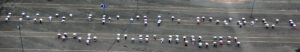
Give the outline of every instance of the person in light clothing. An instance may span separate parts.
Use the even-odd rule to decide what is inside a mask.
[[[177,24],[180,24],[181,19],[177,19]]]
[[[175,20],[175,16],[171,16],[171,21],[174,21]]]

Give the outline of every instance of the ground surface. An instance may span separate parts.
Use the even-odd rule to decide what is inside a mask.
[[[8,0],[10,1],[3,0],[6,2],[1,2],[0,42],[0,51],[3,52],[75,52],[293,52],[295,49],[300,47],[300,33],[299,26],[294,29],[287,25],[288,19],[294,19],[297,25],[300,25],[299,20],[300,22],[300,12],[298,12],[300,3],[300,0],[246,0],[238,2],[228,3],[222,3],[226,1],[218,0],[53,0],[49,1],[45,0]],[[167,35],[172,35],[176,34],[185,35],[200,35],[211,44],[212,36],[237,36],[242,43],[240,47],[226,46],[215,48],[198,48],[194,46],[190,46],[186,47],[182,44],[162,44],[157,40],[150,40],[150,43],[132,43],[128,40],[122,40],[119,44],[114,41],[117,33],[128,34],[130,38],[132,37],[136,37],[140,34],[147,35],[151,35],[156,34],[160,37],[167,37]],[[70,39],[64,42],[56,38],[57,32],[79,33],[85,40],[87,32],[99,37],[99,41],[90,45],[85,45],[83,42],[79,43],[76,40]],[[261,22],[259,22],[253,26],[247,25],[241,29],[234,23],[242,17],[247,18],[247,22],[254,19],[251,16],[259,19],[266,18],[269,23],[273,23],[276,18],[279,18],[281,22],[277,25],[275,29],[265,29]],[[203,16],[214,17],[214,19],[224,20],[230,17],[234,18],[233,22],[226,26],[224,25],[217,25],[213,22],[202,22],[198,25],[196,24],[194,19],[198,16]],[[19,22],[17,18],[21,18],[21,12],[25,12],[32,17],[44,18],[44,23],[42,24],[34,23],[32,19]],[[129,18],[137,15],[147,15],[149,18],[149,25],[145,27],[142,20],[138,21],[134,21],[134,23],[129,24]],[[67,16],[67,21],[65,24],[59,23],[60,19],[55,17],[52,22],[48,22],[47,16],[52,16],[56,13],[60,13],[60,16]],[[103,25],[100,22],[102,14],[113,17],[113,22]],[[159,28],[156,24],[156,16],[161,15],[163,20],[163,24]],[[182,23],[178,24],[170,21],[170,16],[176,16],[176,18],[182,19]],[[12,19],[7,23],[4,22],[4,18],[6,17],[8,12],[12,12]],[[88,22],[87,19],[88,13],[93,13],[93,22]],[[104,10],[99,8],[99,3],[105,3],[109,6]],[[115,15],[121,15],[120,20],[115,19]],[[69,12],[70,13],[74,14],[74,17],[68,17]],[[34,16],[37,12],[41,14],[40,16]],[[16,28],[21,24],[21,29]]]

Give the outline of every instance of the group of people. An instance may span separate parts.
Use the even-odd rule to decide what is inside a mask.
[[[210,46],[213,47],[217,48],[218,47],[222,47],[224,45],[240,47],[241,42],[237,40],[239,39],[238,38],[234,36],[235,37],[231,36],[224,37],[222,36],[213,36],[213,40],[203,40],[203,37],[201,36],[189,35],[191,36],[183,35],[168,35],[168,37],[158,37],[158,36],[154,34],[155,35],[139,35],[135,38],[136,37],[131,37],[130,41],[132,42],[130,43],[149,43],[150,41],[151,40],[156,41],[160,41],[161,44],[183,44],[185,46],[196,46],[200,48],[206,47],[204,48],[209,48]],[[118,34],[115,35],[117,35],[116,42],[127,41],[129,35],[127,34],[123,34],[122,36],[119,32]],[[151,36],[153,37],[150,37]]]
[[[90,45],[90,43],[95,42],[97,42],[97,36],[93,35],[95,36],[92,36],[91,33],[87,33],[86,36],[79,36],[79,34],[75,33],[69,34],[65,32],[63,33],[57,33],[57,38],[62,40],[63,41],[67,41],[65,40],[71,39],[78,40],[78,42],[80,42],[84,41],[86,45]],[[82,37],[87,37],[85,39]]]
[[[33,19],[32,20],[37,23],[41,23],[43,22],[43,18],[39,18],[40,14],[41,13],[37,13],[36,12],[35,17],[31,17],[24,12],[21,13],[22,17],[18,19],[20,20],[18,21],[22,21],[24,17],[25,18],[28,20],[29,20]],[[218,25],[221,23],[221,20],[217,19],[215,21],[213,17],[207,17],[204,16],[200,17],[196,17],[195,20],[196,24],[200,24],[201,22],[205,22],[206,20],[210,22],[215,22],[217,26]],[[236,21],[238,26],[241,28],[247,24],[253,25],[259,21],[259,20],[256,18],[252,20],[248,21],[247,21],[245,17],[241,17],[243,18],[239,19]],[[266,29],[274,29],[276,25],[280,22],[278,18],[275,19],[275,22],[269,22],[264,18],[263,17],[260,21],[262,21],[262,22]],[[149,19],[148,16],[144,15],[144,16],[137,15],[134,17],[129,18],[130,23],[133,23],[135,21],[140,21],[141,18],[143,18],[143,22],[146,27],[148,24]],[[53,16],[60,19],[61,21],[59,22],[65,23],[67,19],[67,17],[73,17],[73,14],[69,14],[68,16],[59,15],[61,14],[57,13]],[[112,21],[112,17],[111,16],[103,15],[101,17],[101,22],[103,25]],[[158,15],[156,20],[155,18],[155,21],[157,25],[157,26],[161,26],[161,25],[163,21],[162,17],[163,16],[159,15]],[[226,25],[231,24],[229,23],[233,21],[233,18],[229,17],[228,19],[224,19],[223,21],[224,25]],[[175,16],[171,16],[171,21],[177,22],[177,24],[181,24],[181,22],[182,20],[178,18],[175,18]],[[290,27],[295,28],[296,26],[296,22],[291,19],[289,19],[289,26],[292,26]],[[10,11],[5,19],[6,23],[7,22],[9,21],[11,16],[12,16],[12,12],[11,14]],[[87,19],[89,21],[93,21],[93,16],[94,18],[93,14],[88,14]],[[53,18],[54,17],[50,16],[49,15],[48,20],[51,22]],[[120,19],[120,15],[116,15],[116,20],[119,20]]]

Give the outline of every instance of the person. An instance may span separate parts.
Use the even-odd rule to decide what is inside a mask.
[[[132,18],[130,18],[130,23],[133,23],[134,19]]]
[[[157,15],[159,16],[156,18],[161,19],[161,15]]]
[[[275,23],[278,24],[279,23],[279,19],[277,19],[279,18],[275,19]]]
[[[49,16],[48,18],[50,23],[52,20],[52,16]]]
[[[191,42],[194,46],[194,43],[197,41],[193,38],[192,37]]]
[[[6,23],[8,23],[9,17],[6,17],[5,20]]]
[[[119,20],[120,16],[121,15],[116,15],[117,20]]]
[[[196,17],[196,23],[199,24],[200,24],[200,17],[198,17],[200,16]]]
[[[120,37],[121,34],[119,33],[115,34],[118,36],[116,37]]]
[[[172,35],[167,35],[169,36],[168,43],[171,43],[172,39]]]
[[[272,24],[271,27],[273,29],[275,29],[275,24]]]
[[[80,42],[82,41],[82,37],[79,37],[77,38],[79,43]]]
[[[243,25],[245,26],[247,22],[248,21],[243,21]]]
[[[197,18],[196,16],[196,20],[200,20],[200,19],[199,15]]]
[[[158,19],[157,24],[157,26],[160,26],[162,21],[161,19]]]
[[[89,36],[88,35],[87,40],[91,40],[91,37]]]
[[[59,16],[58,12],[57,14],[56,12],[55,17],[58,18]]]
[[[205,47],[208,48],[209,47],[209,43],[207,42],[205,42]]]
[[[223,21],[224,25],[228,25],[228,24],[227,20],[225,20]]]
[[[202,36],[198,36],[198,42],[202,42]]]
[[[293,24],[293,29],[297,28],[296,27],[296,24]]]
[[[120,37],[117,37],[116,40],[119,44],[120,41]]]
[[[196,21],[197,23],[195,24],[200,24],[200,20],[198,18]]]
[[[179,43],[179,39],[178,36],[175,40],[177,41],[174,43],[178,44]]]
[[[198,44],[198,48],[202,48],[203,44],[204,43],[200,42]]]
[[[103,26],[106,22],[105,19],[107,19],[103,17],[102,20],[102,24]]]
[[[91,37],[91,33],[88,33],[87,36],[90,37]]]
[[[22,17],[25,17],[26,13],[24,12],[21,13]]]
[[[213,36],[213,39],[216,40],[217,40],[217,36]]]
[[[237,25],[239,25],[241,22],[242,21],[237,21]]]
[[[43,19],[41,17],[39,20],[40,25],[41,24],[42,24]]]
[[[97,36],[93,36],[94,43],[95,42],[97,42]]]
[[[181,19],[177,19],[177,24],[180,24]]]
[[[148,43],[149,43],[149,38],[145,38],[145,42]]]
[[[155,40],[158,38],[156,36],[158,35],[154,34],[153,37],[154,41]]]
[[[127,36],[129,35],[125,34],[124,35],[124,39],[127,40]]]
[[[60,32],[59,34],[58,32],[57,37],[59,39],[62,37]]]
[[[139,42],[142,43],[143,42],[143,38],[139,38]]]
[[[136,20],[139,20],[140,16],[138,14],[136,17]]]
[[[186,41],[186,38],[188,37],[184,36],[183,37],[183,41]]]
[[[222,46],[223,44],[223,40],[219,40],[219,45]]]
[[[102,14],[102,18],[106,18],[106,17],[105,13],[103,16]]]
[[[61,23],[65,23],[65,19],[64,21],[62,18]]]
[[[86,45],[90,45],[90,40],[86,40]]]
[[[264,19],[263,17],[262,22],[265,23],[266,21],[265,17]]]
[[[223,40],[223,36],[219,36],[219,40]]]
[[[178,38],[179,38],[179,35],[176,34],[175,37]]]
[[[231,43],[231,41],[229,39],[227,42],[227,45],[230,45]]]
[[[138,35],[139,38],[142,38],[144,36],[142,35]]]
[[[13,13],[9,12],[8,15],[11,15]]]
[[[227,40],[231,40],[232,38],[232,36],[227,36]]]
[[[149,38],[149,35],[146,35],[145,38]]]
[[[202,18],[202,22],[205,22],[205,16],[200,17]]]
[[[35,24],[36,22],[37,24],[37,18],[33,18]]]
[[[289,23],[293,22],[293,20],[291,19],[289,19]]]
[[[228,22],[231,22],[232,20],[231,16],[229,19],[228,17]]]
[[[108,17],[108,21],[110,24],[111,20],[111,17]]]
[[[92,21],[92,17],[90,15],[88,18],[89,23],[90,22]]]
[[[67,37],[65,36],[61,36],[63,42],[64,41],[65,41]]]
[[[144,26],[147,26],[148,24],[147,19],[144,19]]]
[[[162,43],[164,42],[164,38],[159,39],[161,40],[161,44]]]
[[[169,38],[172,38],[172,35],[168,35]]]
[[[256,22],[259,20],[256,18],[253,20]]]
[[[265,28],[268,29],[269,28],[269,24],[265,24]]]
[[[243,23],[240,23],[238,24],[240,29],[241,28],[243,27]]]
[[[212,22],[213,18],[214,17],[209,17],[209,22]]]
[[[12,16],[9,15],[7,16],[6,17],[6,18],[10,18]]]
[[[69,34],[65,32],[64,31],[63,36],[68,37],[67,34]]]
[[[263,24],[267,24],[269,22],[265,21],[264,22]]]
[[[146,19],[149,18],[145,15],[143,16],[145,20]]]
[[[39,16],[41,14],[37,13],[36,12],[36,16]]]
[[[73,39],[77,39],[78,38],[77,33],[73,33]]]
[[[254,26],[255,22],[256,21],[251,21],[251,25]]]
[[[293,26],[294,23],[292,19],[289,19],[289,22],[290,26]]]
[[[219,22],[221,21],[217,20],[216,21],[216,25],[219,25]]]
[[[30,20],[30,16],[27,15],[26,18],[28,20]]]
[[[19,18],[19,21],[22,22],[23,18]]]
[[[240,42],[238,40],[236,43],[237,48],[238,47],[240,47]]]
[[[194,39],[195,36],[193,35],[190,36],[192,41],[193,38]]]
[[[61,18],[64,20],[66,20],[66,17],[64,16]]]
[[[217,45],[217,42],[214,41],[213,44],[213,45],[216,49]]]
[[[184,43],[185,41],[184,46],[188,46],[188,43],[190,43],[186,40],[185,39]]]
[[[171,16],[171,21],[174,21],[175,20],[175,16]]]
[[[131,38],[131,42],[134,43],[135,42],[135,38]]]
[[[169,38],[168,41],[169,45],[171,43],[172,39],[173,38]]]
[[[292,25],[293,27],[294,22],[293,21],[289,23],[291,27]]]
[[[94,15],[90,13],[89,15],[88,13],[88,17],[92,17]]]
[[[245,18],[243,16],[241,20],[244,21],[245,21]]]
[[[238,38],[236,36],[235,38],[234,36],[234,40],[236,43]]]

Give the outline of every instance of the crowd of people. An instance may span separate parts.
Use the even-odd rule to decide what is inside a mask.
[[[276,18],[277,19],[267,21],[265,18],[263,18],[260,20],[257,18],[250,18],[246,20],[246,19],[247,18],[243,17],[239,19],[237,19],[235,20],[238,27],[239,26],[241,28],[248,24],[253,26],[254,25],[259,21],[263,22],[262,23],[262,25],[264,25],[266,29],[275,29],[276,25],[281,22],[280,19]],[[187,20],[190,21],[195,22],[195,24],[201,24],[201,22],[203,22],[207,21],[212,23],[213,21],[216,25],[225,24],[223,25],[228,25],[232,22],[234,22],[232,17],[230,17],[227,19],[214,19],[214,17],[210,17],[202,16],[203,17],[199,17],[193,18],[196,20]],[[32,20],[37,23],[42,23],[44,19],[42,18],[37,17],[40,16],[40,13],[36,13],[34,18],[28,15],[24,12],[22,12],[21,15],[22,17],[19,18],[19,21],[22,21],[24,17],[25,18],[28,20]],[[99,18],[101,19],[100,23],[104,25],[104,24],[112,22],[112,20],[119,20],[121,16],[120,15],[112,16],[103,15]],[[136,21],[140,21],[140,19],[143,19],[143,22],[145,26],[148,26],[149,17],[145,15],[143,16],[137,15],[133,17],[130,17],[129,19],[129,23],[134,23]],[[73,14],[70,14],[66,16],[65,15],[61,15],[58,13],[57,13],[53,16],[55,17],[51,16],[48,17],[48,21],[51,22],[54,17],[60,19],[61,24],[62,23],[65,23],[67,19],[68,18],[72,18],[73,16]],[[157,26],[161,26],[163,23],[163,21],[168,21],[168,19],[165,19],[170,17],[165,17],[163,20],[161,15],[158,15],[155,20],[155,16],[154,18],[155,24],[157,24]],[[177,24],[179,24],[183,23],[182,20],[182,19],[174,17],[176,16],[171,16],[170,19],[173,22],[177,22]],[[289,19],[288,23],[290,27],[295,29],[296,25],[296,23],[293,19]],[[94,17],[93,14],[88,14],[87,17],[87,21],[95,21],[92,19],[95,19],[95,15]],[[6,18],[5,17],[5,22],[8,22],[10,19],[12,15],[13,14],[9,12]],[[223,20],[223,24],[222,22]]]
[[[129,36],[128,34],[122,34],[122,36],[119,32],[118,34],[115,35],[117,35],[116,42],[119,42],[117,43],[124,41],[131,41],[131,43],[149,43],[151,41],[160,41],[161,44],[176,44],[186,46],[193,46],[201,48],[206,48],[213,47],[217,48],[218,47],[222,47],[224,45],[240,47],[241,42],[237,39],[239,38],[235,36],[226,36],[228,37],[220,36],[212,36],[213,40],[204,40],[202,36],[190,35],[169,35],[166,37],[162,35],[158,35],[160,36],[153,34],[155,35],[138,35],[130,38],[132,39],[128,40]],[[207,39],[209,39],[208,37]]]
[[[75,33],[70,34],[66,32],[62,32],[64,33],[57,33],[57,38],[63,40],[61,41],[66,41],[70,39],[78,40],[78,42],[83,42],[81,41],[85,42],[86,45],[89,45],[93,42],[97,42],[97,36],[92,36],[92,34],[91,33],[87,33],[85,36],[85,34],[81,34],[83,36],[80,36],[80,34]]]

